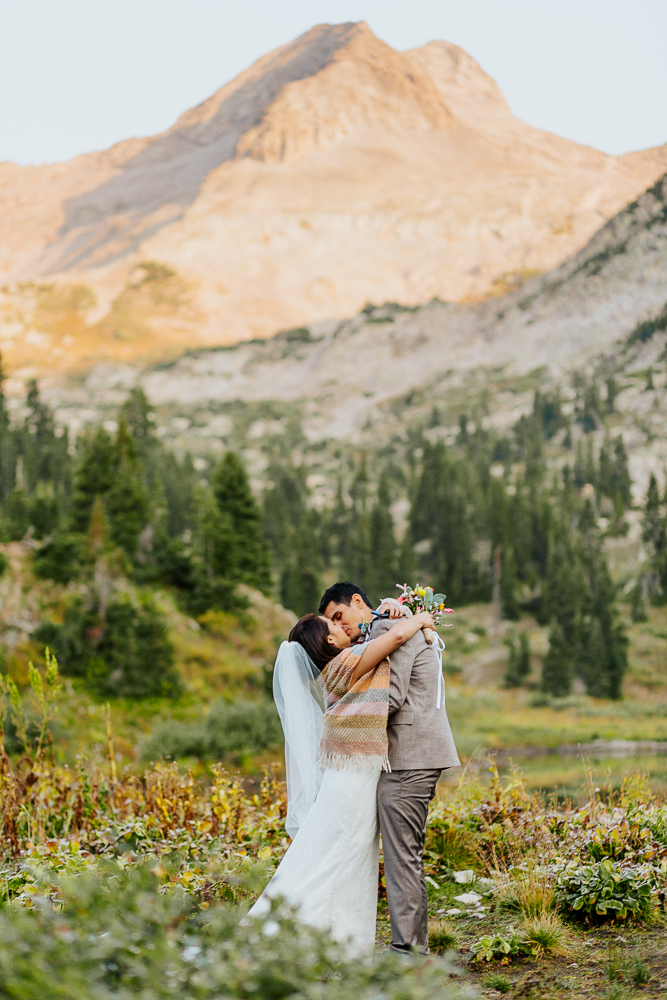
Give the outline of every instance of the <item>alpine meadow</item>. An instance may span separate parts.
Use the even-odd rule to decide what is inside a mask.
[[[479,997],[658,997],[667,989],[667,474],[667,146],[614,158],[534,128],[513,117],[497,85],[465,51],[446,41],[399,53],[379,40],[364,23],[320,26],[263,58],[163,133],[47,168],[0,164],[3,285],[0,300],[0,998],[239,1000],[436,1000]],[[278,646],[335,581],[356,581],[374,603],[421,585],[446,596],[449,630],[442,629],[446,709],[462,765],[444,770],[428,814],[424,852],[430,955],[394,955],[381,850],[376,956],[363,962],[280,899],[261,917],[247,913],[288,850],[284,736],[272,691]]]

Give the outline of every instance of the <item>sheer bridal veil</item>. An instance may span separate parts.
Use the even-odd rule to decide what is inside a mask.
[[[315,800],[321,783],[322,773],[318,764],[323,712],[323,692],[317,680],[319,672],[300,643],[284,641],[280,646],[273,674],[273,691],[285,738],[285,753],[288,808],[285,826],[290,837],[294,838],[305,817]]]

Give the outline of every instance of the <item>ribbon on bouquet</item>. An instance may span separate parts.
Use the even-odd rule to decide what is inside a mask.
[[[444,642],[438,633],[434,633],[434,638],[432,646],[438,667],[438,679],[437,690],[436,709],[441,709],[445,700],[443,671],[442,666],[442,654],[446,648]]]

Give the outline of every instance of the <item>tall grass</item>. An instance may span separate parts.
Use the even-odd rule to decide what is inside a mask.
[[[550,885],[546,875],[537,868],[533,868],[525,871],[514,869],[513,873],[517,876],[507,883],[498,898],[498,906],[501,911],[519,913],[527,920],[540,919],[554,912],[557,907],[554,887]]]

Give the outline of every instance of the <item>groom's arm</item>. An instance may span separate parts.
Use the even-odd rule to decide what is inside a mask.
[[[391,654],[390,659],[391,674],[389,702],[389,712],[390,716],[401,708],[406,700],[415,658],[426,644],[422,631],[419,631]],[[390,620],[379,620],[372,625],[371,635],[374,638],[386,632],[395,623]]]

